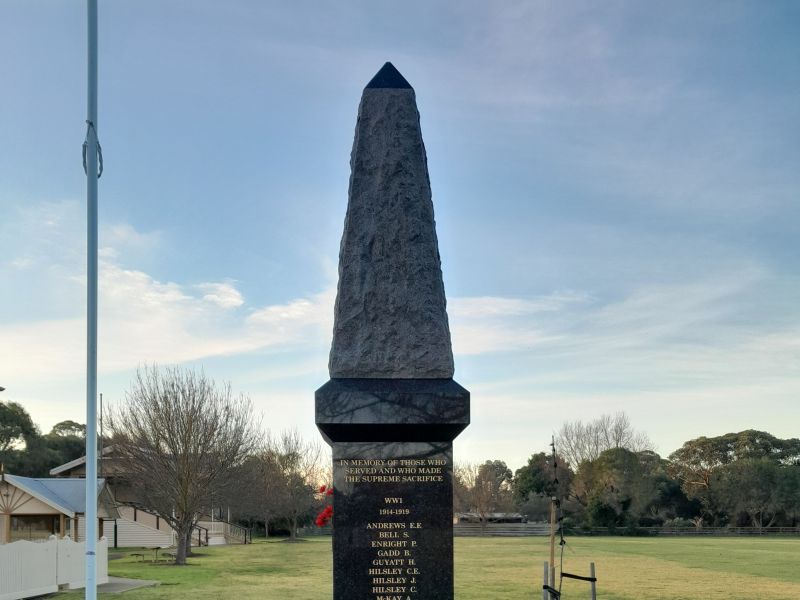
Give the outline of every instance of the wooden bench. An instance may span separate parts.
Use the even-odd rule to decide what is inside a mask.
[[[144,562],[145,558],[145,555],[142,553],[131,553],[130,556],[133,557],[138,557],[140,558],[140,562]]]

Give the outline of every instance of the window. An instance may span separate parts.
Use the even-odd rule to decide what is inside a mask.
[[[34,541],[38,540],[47,539],[52,535],[59,533],[59,524],[60,520],[58,515],[27,515],[23,516],[11,516],[11,541],[24,540]]]

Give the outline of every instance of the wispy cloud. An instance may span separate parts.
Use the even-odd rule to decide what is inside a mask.
[[[210,302],[224,309],[230,309],[239,307],[243,305],[245,301],[242,295],[236,288],[233,282],[223,282],[221,283],[204,283],[196,286],[203,294],[202,299],[207,302]]]
[[[495,297],[470,297],[454,298],[448,302],[448,307],[454,351],[456,355],[472,355],[497,352],[515,352],[553,341],[562,334],[556,332],[547,332],[547,319],[542,313],[550,314],[562,311],[574,304],[582,304],[589,300],[585,294],[574,292],[563,292],[532,299]]]
[[[699,370],[719,369],[726,353],[759,339],[763,352],[775,347],[780,339],[782,353],[794,349],[792,338],[770,331],[753,332],[742,322],[744,306],[769,274],[751,262],[730,272],[713,274],[701,280],[669,284],[644,284],[615,299],[594,298],[589,292],[567,290],[532,298],[487,296],[452,298],[448,306],[455,353],[462,356],[521,352],[543,357],[552,365],[551,378],[585,377],[588,371],[614,366],[603,378],[619,376],[622,364],[640,374],[657,371],[683,377],[695,376]],[[232,280],[194,284],[158,280],[143,271],[121,266],[129,247],[153,244],[158,237],[140,233],[128,225],[117,225],[109,237],[110,252],[101,260],[101,368],[109,370],[129,369],[147,361],[175,363],[216,356],[227,356],[268,348],[312,347],[325,350],[330,341],[335,287],[277,304],[264,306],[250,306]],[[3,338],[11,341],[3,361],[17,372],[30,374],[45,369],[58,372],[80,372],[83,318],[80,314],[64,319],[46,319],[2,325]],[[54,294],[79,295],[85,277],[62,265],[61,289]],[[47,225],[59,239],[58,223],[63,220],[63,211],[50,211],[60,217],[47,220]],[[32,362],[30,356],[44,358]]]
[[[497,297],[491,296],[454,298],[448,302],[448,313],[452,319],[483,319],[489,317],[508,317],[533,314],[543,312],[552,312],[560,310],[569,304],[586,302],[589,298],[585,293],[568,291],[555,293],[534,299]]]
[[[291,348],[330,338],[333,296],[333,290],[277,305],[249,307],[234,280],[210,281],[196,284],[172,281],[160,281],[144,271],[123,266],[158,247],[162,240],[162,233],[141,233],[128,224],[114,224],[104,228],[104,245],[100,260],[99,369],[103,372],[125,371],[145,362],[178,363],[217,356],[226,356],[267,348]],[[35,204],[19,211],[13,224],[17,233],[16,256],[5,265],[16,270],[28,264],[36,267],[7,278],[16,293],[28,289],[47,289],[47,297],[35,299],[39,306],[30,317],[0,321],[0,364],[4,373],[13,373],[15,380],[81,375],[84,368],[85,320],[82,309],[85,279],[77,202]]]
[[[665,283],[642,283],[606,296],[591,291],[566,290],[533,297],[476,296],[451,298],[448,305],[454,348],[461,368],[480,378],[472,390],[484,432],[475,447],[484,448],[495,435],[492,423],[517,421],[520,413],[561,405],[580,412],[626,409],[634,418],[645,418],[644,406],[667,405],[678,411],[660,419],[658,429],[671,422],[674,428],[660,436],[664,446],[680,443],[682,411],[739,410],[741,423],[748,415],[736,407],[754,397],[767,398],[773,406],[789,406],[789,398],[797,395],[800,378],[800,320],[792,307],[766,321],[758,313],[758,302],[774,283],[775,275],[754,261],[720,264],[717,271]],[[122,266],[138,247],[159,244],[158,237],[141,234],[129,226],[120,226],[100,264],[100,374],[126,373],[145,363],[171,364],[259,354],[325,357],[330,346],[335,286],[273,304],[251,305],[233,280],[200,282],[161,281],[144,271]],[[84,369],[85,320],[75,301],[68,317],[46,317],[46,310],[37,318],[0,322],[0,363],[4,373],[13,374],[17,387],[80,377]],[[85,281],[80,264],[71,263],[69,245],[45,243],[33,255],[40,265],[49,261],[48,283],[52,295],[79,298]],[[244,379],[262,382],[304,376],[324,370],[324,358],[313,365],[299,358],[279,367],[268,359],[260,369],[249,364],[241,369]],[[52,238],[63,240],[56,217],[44,225]],[[42,270],[38,268],[16,276],[33,277]],[[482,405],[494,406],[490,413],[482,414]]]

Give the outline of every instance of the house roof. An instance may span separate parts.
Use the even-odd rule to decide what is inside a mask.
[[[81,457],[56,467],[49,471],[49,475],[57,475],[86,463],[86,456]],[[112,452],[114,447],[112,444],[104,448],[103,447],[102,456],[104,457]]]
[[[85,479],[49,478],[32,478],[5,474],[4,478],[7,482],[24,491],[39,500],[72,518],[77,513],[85,513]],[[98,497],[105,485],[105,479],[97,479],[97,491]]]

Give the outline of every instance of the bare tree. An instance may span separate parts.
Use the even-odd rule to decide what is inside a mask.
[[[510,482],[512,478],[511,472],[503,461],[487,461],[482,464],[461,463],[455,466],[455,482],[456,502],[463,507],[468,507],[469,511],[477,514],[480,522],[484,528],[488,520],[489,513],[510,510],[512,505]]]
[[[244,396],[234,397],[228,384],[219,387],[202,373],[154,366],[138,369],[134,383],[121,404],[112,410],[109,421],[115,437],[115,448],[122,474],[145,507],[171,525],[176,532],[177,540],[176,564],[185,565],[191,533],[207,504],[209,496],[229,484],[232,474],[251,450],[255,438],[251,402]]]
[[[586,423],[580,420],[564,422],[556,437],[556,446],[559,452],[573,468],[577,468],[580,463],[584,461],[597,459],[603,452],[612,448],[624,448],[633,452],[639,452],[653,449],[653,445],[646,434],[634,429],[627,415],[623,412],[619,412],[613,415],[605,414],[594,420]]]
[[[318,442],[308,442],[302,439],[297,430],[289,430],[281,433],[278,439],[272,441],[271,448],[267,448],[267,454],[274,456],[270,460],[275,461],[277,481],[281,488],[275,495],[277,512],[289,523],[291,540],[296,538],[298,525],[301,518],[307,516],[317,505],[316,493],[324,473],[320,463],[321,447]]]
[[[271,434],[267,432],[253,458],[254,474],[255,479],[253,487],[257,492],[254,505],[255,512],[265,519],[265,536],[269,538],[269,526],[272,521],[280,516],[280,512],[287,503],[284,474],[279,459],[278,444]]]

